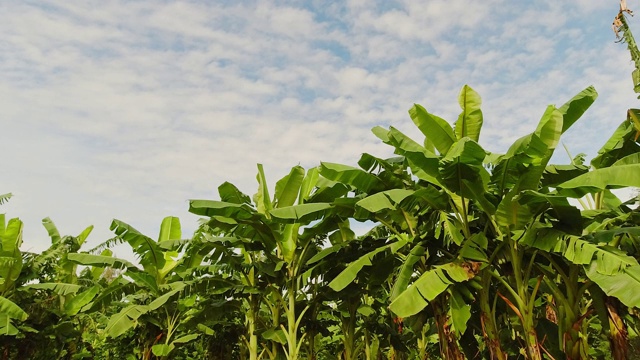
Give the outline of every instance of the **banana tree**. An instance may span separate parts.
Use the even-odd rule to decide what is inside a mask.
[[[45,218],[42,223],[48,233],[51,240],[50,248],[39,254],[28,254],[23,273],[23,281],[30,283],[22,287],[23,290],[31,292],[35,302],[34,306],[41,309],[45,315],[31,321],[33,327],[39,330],[38,338],[44,341],[51,339],[50,347],[58,350],[57,357],[78,356],[89,353],[84,342],[80,341],[84,328],[81,317],[77,315],[81,308],[91,301],[97,295],[101,288],[96,282],[90,281],[79,282],[77,264],[68,259],[69,255],[78,252],[92,230],[94,226],[89,226],[77,236],[62,236],[51,219]],[[37,301],[44,297],[46,301]]]
[[[93,229],[90,225],[77,236],[61,236],[56,226],[50,218],[44,218],[42,222],[51,240],[51,246],[42,253],[31,257],[30,268],[31,276],[39,282],[28,285],[24,289],[33,289],[50,290],[58,295],[58,312],[70,316],[75,315],[80,307],[84,306],[96,296],[99,290],[99,286],[91,286],[78,295],[78,291],[83,287],[78,284],[77,263],[73,262],[68,259],[69,254],[77,253]]]
[[[390,309],[401,318],[418,314],[431,302],[438,326],[443,356],[447,358],[463,358],[457,343],[467,329],[470,299],[479,299],[482,329],[473,329],[483,336],[493,358],[505,359],[506,353],[501,344],[493,297],[498,296],[517,314],[520,337],[524,340],[527,358],[541,358],[533,305],[538,298],[539,284],[533,265],[536,251],[518,243],[523,231],[537,222],[540,210],[517,198],[525,191],[549,192],[549,185],[542,183],[543,175],[559,171],[564,177],[581,173],[547,166],[560,137],[584,112],[595,99],[596,91],[588,87],[561,108],[549,107],[534,132],[516,141],[505,155],[490,154],[477,144],[483,119],[480,107],[480,97],[466,85],[458,96],[462,111],[454,127],[417,104],[410,111],[411,118],[425,136],[424,146],[414,141],[393,127],[388,130],[377,127],[372,130],[382,141],[392,146],[416,179],[415,183],[384,191],[369,191],[368,196],[355,203],[358,207],[375,214],[381,223],[404,232],[413,237],[411,254],[401,254],[406,260],[391,297]],[[576,217],[576,211],[563,199],[554,199],[554,210],[568,210],[554,213],[556,226],[567,232],[579,233],[582,229],[569,226]],[[375,181],[369,181],[371,189],[375,188]],[[406,225],[394,226],[389,218],[400,224]],[[419,278],[413,278],[417,271]]]
[[[628,288],[639,285],[632,275],[627,277],[627,272],[633,274],[638,264],[638,253],[634,244],[638,243],[638,219],[630,208],[612,193],[611,189],[623,187],[637,187],[640,183],[637,173],[640,168],[640,146],[634,139],[640,127],[633,119],[638,110],[630,109],[628,113],[628,119],[624,121],[591,162],[592,170],[556,186],[559,194],[580,199],[583,209],[585,228],[581,236],[570,237],[568,242],[559,247],[557,243],[546,244],[562,254],[572,264],[572,268],[586,275],[587,280],[583,287],[592,294],[593,301],[603,325],[611,340],[612,352],[617,360],[625,357],[628,346],[626,332],[626,326],[622,321],[623,317],[618,314],[621,308],[615,304],[620,302],[629,307],[639,307],[640,303],[634,296],[615,289]],[[579,354],[575,350],[573,355],[576,359]]]
[[[19,249],[22,242],[22,236],[23,222],[16,218],[10,219],[7,224],[4,214],[0,214],[0,318],[0,336],[14,336],[18,334],[19,330],[14,323],[16,321],[25,321],[28,317],[27,313],[10,299],[14,294],[17,286],[21,286],[18,280],[23,265],[21,253]],[[0,200],[5,201],[9,196],[3,195]]]
[[[258,190],[251,203],[246,195],[233,191],[234,196],[227,192],[221,192],[222,201],[202,200],[191,200],[190,211],[198,215],[209,217],[209,225],[219,233],[242,240],[234,242],[240,247],[248,269],[245,277],[246,285],[255,287],[260,276],[269,274],[263,271],[271,272],[271,280],[276,282],[267,292],[248,296],[247,323],[248,344],[251,360],[258,357],[258,337],[256,333],[256,313],[261,303],[268,307],[274,327],[263,333],[263,337],[272,340],[272,347],[268,350],[274,357],[277,350],[274,342],[282,342],[287,345],[282,349],[288,359],[298,359],[306,333],[299,337],[300,327],[309,306],[300,289],[310,281],[305,276],[305,261],[316,253],[323,234],[308,227],[310,223],[321,219],[332,210],[333,206],[328,202],[346,193],[320,177],[317,169],[313,168],[306,172],[301,166],[293,167],[289,174],[276,183],[274,197],[270,197],[262,166],[258,164]],[[286,324],[280,324],[279,315],[281,310],[286,320]],[[272,265],[264,267],[265,259]],[[325,228],[317,225],[316,229]]]
[[[69,259],[77,264],[107,267],[119,267],[125,269],[118,281],[113,281],[107,289],[84,307],[88,311],[95,310],[107,304],[120,306],[120,311],[110,317],[104,331],[108,337],[118,338],[141,323],[149,332],[146,338],[140,340],[140,356],[145,359],[150,358],[152,354],[160,358],[165,358],[179,345],[195,340],[200,335],[193,329],[188,329],[180,325],[185,321],[188,304],[193,302],[196,298],[187,296],[188,291],[199,281],[192,279],[187,279],[176,273],[176,268],[185,260],[180,257],[179,249],[187,242],[182,239],[179,219],[175,217],[166,217],[162,222],[157,242],[141,233],[131,226],[119,220],[112,220],[111,229],[117,235],[116,242],[127,242],[138,257],[142,270],[125,260],[114,258],[108,255],[80,254],[69,255]]]
[[[334,245],[324,249],[308,260],[307,265],[320,269],[324,276],[324,281],[319,291],[324,294],[323,301],[326,305],[324,309],[339,325],[337,333],[341,341],[341,345],[335,350],[341,354],[340,358],[347,360],[362,358],[372,359],[376,351],[371,350],[373,339],[382,339],[387,342],[390,336],[396,337],[400,333],[393,331],[386,331],[378,332],[378,328],[371,325],[378,325],[377,319],[384,319],[384,323],[393,324],[393,320],[387,318],[386,306],[372,306],[375,299],[386,299],[379,304],[385,304],[390,286],[387,281],[396,266],[394,258],[378,256],[375,261],[380,266],[372,267],[370,258],[359,259],[363,253],[367,254],[384,246],[386,239],[372,234],[358,238],[352,234],[346,238],[342,237],[330,236]],[[343,230],[337,230],[332,235],[342,234]],[[331,286],[334,291],[329,291],[324,286]],[[396,328],[391,325],[384,330],[390,330]],[[383,250],[377,252],[382,255]]]
[[[54,348],[58,357],[77,356],[87,352],[87,344],[79,340],[84,328],[79,316],[76,316],[80,308],[98,294],[99,286],[90,283],[81,285],[78,280],[76,264],[68,260],[67,256],[78,251],[93,227],[86,229],[77,236],[61,236],[51,220],[47,218],[42,221],[51,238],[51,247],[39,254],[24,252],[21,257],[18,248],[13,250],[16,261],[11,267],[6,260],[4,270],[6,274],[13,272],[12,287],[20,291],[14,293],[15,298],[33,315],[22,327],[32,334],[21,337],[11,345],[18,357],[38,357],[42,348],[48,348],[49,356]],[[5,235],[11,234],[13,225],[22,225],[14,220],[5,229]],[[4,249],[10,250],[7,242]],[[21,232],[16,230],[15,235]],[[4,291],[10,290],[7,286]]]
[[[450,230],[451,219],[446,215],[441,217],[438,211],[448,209],[447,199],[442,192],[432,185],[426,186],[412,180],[404,158],[395,158],[384,160],[365,154],[359,163],[364,170],[360,170],[342,165],[323,163],[322,174],[335,180],[343,181],[354,189],[356,196],[351,202],[354,219],[375,221],[384,225],[393,236],[379,246],[369,251],[363,256],[348,264],[349,265],[328,284],[334,291],[341,291],[351,284],[360,281],[357,277],[363,270],[384,259],[395,256],[406,262],[389,288],[391,302],[405,289],[414,271],[413,267],[419,259],[427,260],[426,253],[448,253],[447,244],[453,239],[460,239],[460,234]],[[460,354],[456,340],[441,336],[441,348]],[[428,263],[422,262],[423,270],[430,266],[442,265],[447,262],[444,258],[430,257]],[[442,235],[442,242],[435,241],[436,230]],[[402,317],[396,317],[393,322],[402,322]],[[374,175],[371,170],[379,170]],[[447,224],[442,228],[441,223]]]

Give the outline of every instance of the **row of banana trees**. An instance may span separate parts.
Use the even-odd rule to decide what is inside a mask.
[[[461,114],[453,125],[416,104],[408,113],[424,137],[416,141],[395,128],[374,128],[372,132],[396,154],[389,159],[363,153],[357,167],[326,162],[308,171],[297,165],[271,188],[260,164],[257,173],[258,192],[251,198],[229,182],[218,187],[219,200],[190,200],[190,212],[203,218],[194,235],[184,238],[178,218],[165,217],[155,240],[119,220],[112,221],[113,238],[94,249],[81,250],[92,226],[77,236],[62,236],[51,220],[43,220],[52,246],[41,254],[21,253],[23,223],[18,219],[0,220],[0,356],[5,359],[97,358],[166,359],[509,359],[627,359],[633,349],[629,342],[638,336],[640,293],[640,216],[636,199],[621,202],[612,189],[640,187],[640,110],[632,110],[588,165],[581,154],[564,164],[550,163],[562,135],[580,118],[598,96],[590,86],[560,107],[548,106],[534,131],[516,140],[505,154],[489,152],[478,143],[483,122],[480,95],[465,85],[459,95]],[[109,247],[127,243],[138,258],[138,264],[114,257]],[[368,233],[357,237],[351,227],[356,221],[374,224]]]

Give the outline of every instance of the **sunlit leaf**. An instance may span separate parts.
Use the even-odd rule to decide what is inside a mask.
[[[430,301],[434,299],[448,288],[452,284],[469,280],[475,276],[475,273],[467,266],[455,263],[450,263],[445,265],[439,266],[422,274],[414,283],[397,297],[389,306],[390,310],[400,317],[407,317],[416,314],[424,309]]]
[[[561,195],[577,198],[580,198],[589,193],[593,193],[608,189],[623,187],[640,187],[640,164],[634,164],[622,165],[596,169],[565,182],[557,185],[558,191]]]
[[[586,274],[588,278],[594,282],[608,295],[619,299],[624,305],[634,308],[640,307],[640,291],[637,290],[640,288],[640,265],[636,265],[628,267],[624,271],[609,275],[604,274],[599,271],[599,267],[594,260],[586,269]]]
[[[81,288],[81,286],[76,284],[58,283],[38,283],[36,284],[29,284],[22,287],[24,289],[33,289],[48,290],[52,291],[61,296],[77,293]]]
[[[455,125],[455,132],[457,139],[461,139],[467,137],[477,142],[479,139],[481,129],[483,122],[483,115],[481,109],[481,98],[477,92],[467,85],[464,85],[459,94],[458,100],[462,110]]]
[[[593,86],[589,86],[583,90],[558,109],[563,117],[562,134],[569,128],[581,117],[597,98],[598,94]]]
[[[373,190],[382,186],[381,180],[369,173],[357,168],[345,165],[323,162],[320,167],[320,174],[328,179],[350,185],[358,189],[367,193],[371,192]]]
[[[180,222],[179,218],[170,216],[164,218],[161,224],[159,237],[158,238],[158,242],[172,240],[177,240],[181,239],[182,235]]]
[[[358,259],[348,264],[346,268],[331,281],[328,285],[330,287],[335,291],[340,291],[346,287],[355,280],[358,274],[362,269],[364,267],[373,265],[372,260],[376,255],[388,250],[393,254],[412,240],[406,236],[399,236],[397,240],[389,244],[380,247],[363,255]]]
[[[295,204],[305,175],[305,171],[301,166],[296,166],[291,169],[290,173],[276,183],[275,190],[275,203],[277,208],[287,207]]]
[[[273,207],[271,200],[269,196],[268,187],[262,164],[258,164],[258,173],[256,177],[258,184],[258,190],[256,194],[254,194],[253,199],[257,209],[258,213],[263,214],[269,218],[269,212]]]
[[[93,300],[100,290],[100,287],[96,285],[76,295],[72,299],[65,303],[65,313],[71,316],[75,315],[86,305]]]
[[[26,320],[28,318],[28,314],[12,301],[4,297],[0,296],[0,314],[4,315],[10,318],[16,319],[22,321]],[[8,321],[8,319],[5,320]]]
[[[415,104],[409,111],[410,117],[423,134],[433,143],[440,154],[446,154],[455,141],[457,140],[450,124],[445,120],[428,112],[425,108],[417,104]]]

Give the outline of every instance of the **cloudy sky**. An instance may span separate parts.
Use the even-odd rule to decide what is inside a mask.
[[[272,185],[294,165],[310,168],[324,161],[355,164],[362,151],[385,157],[391,152],[369,132],[374,125],[395,126],[410,134],[417,134],[406,111],[416,102],[451,122],[458,117],[457,93],[467,83],[482,95],[485,123],[480,142],[490,151],[504,151],[513,140],[533,130],[548,103],[560,105],[587,86],[594,85],[601,95],[589,112],[563,138],[573,155],[584,151],[590,159],[624,117],[628,107],[639,107],[629,78],[633,67],[625,46],[617,43],[610,26],[618,10],[618,0],[534,1],[371,0],[325,1],[256,0],[164,1],[123,1],[7,0],[0,2],[0,113],[2,161],[0,193],[11,192],[16,196],[0,209],[10,217],[20,217],[26,224],[24,250],[41,251],[50,243],[40,220],[49,215],[64,234],[76,234],[92,223],[96,228],[89,241],[93,246],[109,238],[110,219],[119,218],[155,238],[163,216],[180,216],[185,232],[193,232],[198,217],[188,214],[188,198],[217,198],[217,185],[229,180],[251,196],[256,190],[256,163],[263,163]],[[640,10],[640,1],[629,0],[629,8]],[[630,18],[640,37],[639,18]]]

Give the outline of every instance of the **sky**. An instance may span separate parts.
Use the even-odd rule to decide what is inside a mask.
[[[43,251],[51,243],[40,220],[50,216],[64,235],[77,235],[88,225],[95,225],[86,249],[113,237],[108,225],[116,217],[155,239],[164,216],[180,216],[185,238],[195,230],[198,217],[188,213],[188,199],[218,199],[217,187],[227,180],[251,196],[257,191],[257,163],[263,164],[271,187],[295,165],[312,168],[323,161],[355,165],[363,151],[383,158],[393,153],[369,131],[373,126],[393,126],[421,141],[421,137],[406,112],[415,102],[453,123],[460,111],[456,96],[466,83],[482,95],[484,119],[480,142],[488,151],[502,152],[517,138],[533,131],[548,104],[560,105],[591,84],[601,95],[588,112],[566,133],[563,142],[574,156],[582,151],[590,160],[625,116],[627,108],[639,107],[630,76],[633,67],[626,46],[616,42],[610,25],[618,11],[618,0],[532,1],[373,0],[321,1],[258,0],[254,1],[6,0],[0,2],[0,113],[2,165],[0,193],[12,192],[15,196],[0,209],[8,217],[18,217],[25,222],[23,251]],[[628,19],[640,37],[640,17]],[[640,11],[640,0],[628,0],[629,9]],[[130,257],[123,248],[116,255]]]

